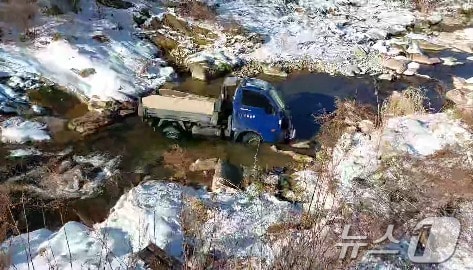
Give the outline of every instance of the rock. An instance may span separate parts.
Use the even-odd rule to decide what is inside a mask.
[[[441,32],[435,39],[436,43],[452,48],[457,49],[463,51],[467,53],[473,53],[473,28],[468,28],[450,32]]]
[[[454,76],[452,76],[453,84],[455,89],[467,89],[471,91],[473,91],[473,79],[471,78],[467,80],[463,78]]]
[[[210,79],[209,76],[209,67],[206,63],[202,62],[195,62],[197,63],[193,63],[189,64],[189,68],[192,76],[192,78],[203,81],[206,81]]]
[[[409,76],[411,76],[417,73],[417,71],[420,67],[420,65],[419,64],[415,62],[412,62],[407,65],[407,70],[402,74]]]
[[[433,13],[435,14],[431,14],[427,19],[428,23],[431,25],[436,25],[440,23],[443,19],[442,15],[439,13]]]
[[[447,92],[446,95],[447,98],[455,103],[458,107],[463,107],[461,108],[467,107],[471,107],[472,111],[473,109],[473,92],[467,89],[455,89]]]
[[[100,129],[113,123],[114,117],[111,112],[107,112],[101,113],[93,111],[89,111],[86,115],[70,120],[68,124],[68,128],[72,130],[76,131],[80,133],[84,136],[94,134]]]
[[[384,40],[388,34],[388,32],[382,29],[372,28],[366,32],[366,36],[371,39],[374,40]]]
[[[445,46],[437,44],[432,43],[425,40],[418,40],[417,42],[420,48],[424,50],[434,51],[438,51],[445,50],[446,48]]]
[[[389,73],[384,73],[378,76],[379,81],[380,80],[382,80],[393,81],[395,76],[393,75],[395,74]]]
[[[264,177],[262,178],[262,182],[266,184],[275,186],[278,185],[279,181],[279,175],[271,174]]]
[[[296,153],[294,151],[280,150],[274,145],[272,145],[271,148],[272,151],[290,156],[296,161],[298,162],[305,163],[309,163],[314,161],[314,158],[313,158],[309,156]]]
[[[408,47],[406,51],[407,53],[412,54],[416,54],[423,55],[423,53],[417,41],[414,40],[410,42]]]
[[[39,117],[36,117],[35,120],[45,123],[48,127],[49,131],[53,134],[60,132],[65,130],[67,124],[67,120],[65,119],[60,118],[51,116],[43,116]]]
[[[360,74],[362,74],[363,73],[361,69],[358,65],[354,64],[355,65],[349,65],[347,68],[348,71],[347,74],[353,76]]]
[[[290,146],[294,148],[303,149],[310,149],[310,145],[311,141],[309,140],[305,140],[307,141],[301,141],[296,143],[292,143]]]
[[[189,170],[193,172],[196,171],[207,171],[214,170],[217,164],[218,160],[217,158],[211,158],[209,159],[201,160],[199,159],[197,160],[189,166]]]
[[[88,109],[91,111],[97,111],[101,112],[102,111],[109,105],[106,101],[101,101],[103,100],[98,99],[98,97],[93,97],[87,102],[88,106]]]
[[[358,126],[362,133],[369,134],[371,134],[373,130],[374,132],[375,127],[374,123],[372,121],[368,120],[362,120],[358,125]]]
[[[389,59],[384,59],[382,62],[383,67],[396,71],[396,73],[401,74],[405,71],[407,70],[407,66],[410,61],[408,60],[400,60],[393,58],[387,58]]]
[[[126,9],[130,8],[134,6],[133,4],[127,1],[121,0],[97,0],[97,4],[98,3],[105,6],[118,9]]]
[[[425,55],[419,54],[410,54],[409,57],[409,59],[417,63],[429,65],[432,65],[442,63],[442,60],[439,58],[433,57],[435,58],[431,58]]]
[[[262,72],[267,75],[281,77],[287,77],[288,75],[287,73],[283,71],[279,68],[269,64],[265,64],[261,66],[262,68]]]
[[[449,66],[453,66],[460,65],[464,64],[464,63],[457,60],[456,58],[452,57],[444,57],[440,59],[443,61],[443,65]]]
[[[212,179],[212,183],[211,190],[214,192],[228,192],[233,193],[238,191],[241,187],[241,183],[243,178],[241,170],[239,170],[234,166],[233,166],[227,162],[223,161],[219,159],[215,167],[215,171],[214,175]]]

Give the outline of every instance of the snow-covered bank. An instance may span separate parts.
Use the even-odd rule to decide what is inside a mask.
[[[231,21],[236,21],[251,31],[259,33],[266,37],[266,41],[258,50],[244,56],[248,59],[252,59],[263,62],[273,62],[306,60],[318,62],[328,71],[340,72],[344,74],[351,74],[353,70],[353,65],[359,65],[362,70],[380,69],[375,58],[370,60],[356,52],[360,46],[366,52],[370,52],[370,42],[385,38],[389,35],[401,33],[406,30],[406,26],[413,24],[415,20],[415,16],[408,8],[404,8],[399,1],[364,1],[360,0],[352,1],[319,1],[313,0],[299,1],[298,5],[292,1],[272,0],[261,1],[253,0],[235,0],[231,1],[207,0],[213,4],[218,4],[217,11],[222,18]]]
[[[372,177],[381,164],[383,160],[395,156],[408,155],[421,158],[433,154],[438,151],[447,148],[462,151],[469,150],[465,147],[473,144],[473,135],[468,130],[460,121],[445,113],[432,114],[412,115],[403,117],[391,118],[387,122],[381,129],[374,130],[371,134],[364,134],[360,132],[350,133],[346,133],[340,139],[334,153],[334,162],[336,169],[341,181],[344,186],[351,186],[352,180],[359,177],[362,178]]]
[[[162,248],[169,254],[183,261],[183,250],[185,238],[180,216],[184,205],[183,197],[192,197],[209,206],[210,218],[203,225],[202,238],[217,253],[224,257],[242,258],[256,256],[272,259],[271,244],[262,240],[266,230],[270,225],[287,220],[292,220],[300,215],[300,208],[287,202],[282,202],[271,196],[252,193],[226,194],[211,194],[203,191],[168,183],[151,181],[140,185],[123,195],[110,212],[110,216],[105,221],[90,228],[75,222],[70,222],[54,233],[47,230],[39,230],[29,234],[30,246],[26,244],[27,235],[17,236],[3,243],[2,249],[12,254],[12,269],[26,269],[33,264],[36,269],[49,269],[49,267],[65,268],[80,269],[86,265],[90,269],[127,269],[131,267],[142,268],[135,265],[131,255],[147,246],[151,241]]]
[[[102,100],[127,100],[129,96],[135,96],[164,83],[173,73],[173,69],[166,66],[165,62],[157,57],[158,51],[156,47],[144,38],[139,36],[139,31],[133,21],[133,13],[145,7],[156,13],[161,11],[160,7],[145,1],[133,1],[134,7],[127,9],[114,9],[99,5],[91,0],[80,1],[80,11],[76,14],[71,12],[63,15],[53,16],[42,15],[38,20],[40,25],[35,27],[38,37],[32,42],[9,41],[8,36],[5,43],[0,44],[0,59],[6,59],[6,65],[0,66],[0,72],[12,75],[30,73],[38,74],[58,84],[66,87],[85,98],[94,98]]]

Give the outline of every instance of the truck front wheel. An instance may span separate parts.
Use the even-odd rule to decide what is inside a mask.
[[[182,134],[181,130],[177,127],[173,125],[169,125],[165,127],[164,127],[162,131],[165,137],[169,139],[175,140],[179,140],[182,136]]]
[[[245,134],[244,134],[242,138],[242,142],[245,144],[252,146],[258,146],[262,141],[262,140],[261,136],[253,132],[249,132]]]

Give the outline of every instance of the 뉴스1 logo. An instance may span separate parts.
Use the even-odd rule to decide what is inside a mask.
[[[441,263],[446,261],[454,254],[460,231],[461,224],[456,218],[450,217],[430,217],[424,219],[417,224],[414,229],[414,233],[410,240],[407,253],[409,260],[415,263]],[[341,236],[342,240],[348,240],[349,242],[339,243],[335,245],[341,247],[339,259],[344,259],[348,252],[348,250],[351,246],[351,251],[350,258],[354,260],[357,256],[360,248],[368,246],[367,236],[350,236],[349,233],[351,225],[345,225]],[[400,241],[393,237],[393,233],[394,225],[389,225],[384,235],[378,239],[373,241],[372,244],[379,244],[387,240],[397,245]],[[400,250],[386,249],[375,249],[367,251],[367,255],[380,254],[398,254]],[[423,245],[423,252],[419,253],[417,247]]]

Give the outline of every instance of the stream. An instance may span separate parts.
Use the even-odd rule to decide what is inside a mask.
[[[108,184],[103,193],[96,198],[75,200],[58,209],[49,209],[44,216],[43,209],[32,209],[28,211],[30,230],[45,227],[56,228],[66,221],[79,219],[91,224],[103,221],[109,210],[124,192],[141,181],[144,175],[149,175],[153,179],[163,180],[174,178],[175,170],[163,163],[163,154],[176,144],[185,151],[186,158],[192,161],[215,157],[226,160],[235,165],[253,166],[255,153],[255,149],[239,144],[214,138],[194,138],[176,142],[163,137],[160,133],[155,132],[137,116],[132,116],[105,129],[97,134],[84,138],[71,131],[61,130],[54,133],[53,142],[37,147],[42,150],[62,149],[72,146],[76,154],[86,154],[96,152],[107,153],[113,156],[121,155],[120,174],[114,185]],[[439,57],[453,56],[466,64],[451,67],[439,65],[435,66],[422,66],[418,73],[434,78],[430,79],[419,77],[403,77],[393,82],[379,81],[367,76],[355,77],[332,76],[327,74],[302,72],[290,74],[287,78],[260,76],[281,89],[291,110],[298,139],[303,140],[313,139],[319,128],[314,119],[314,115],[335,110],[335,99],[355,99],[360,103],[376,105],[377,99],[374,89],[378,87],[380,100],[387,97],[394,91],[401,91],[411,86],[424,88],[429,99],[427,105],[434,111],[439,111],[445,103],[444,95],[446,90],[451,89],[451,76],[455,75],[467,78],[473,76],[473,61],[465,60],[467,55],[446,51],[430,55]],[[30,93],[30,98],[50,110],[52,115],[67,119],[71,119],[87,112],[87,106],[71,95],[55,88]],[[177,90],[213,97],[218,96],[223,79],[219,79],[206,83],[186,77],[170,85]],[[262,145],[259,150],[257,163],[261,168],[270,169],[274,167],[291,167],[294,161],[288,156],[276,153],[270,149],[270,145]],[[184,184],[196,186],[210,186],[212,177],[201,173],[187,173],[188,181]],[[6,148],[0,147],[1,163],[10,162],[6,157]],[[58,216],[59,211],[65,214],[61,220]]]

